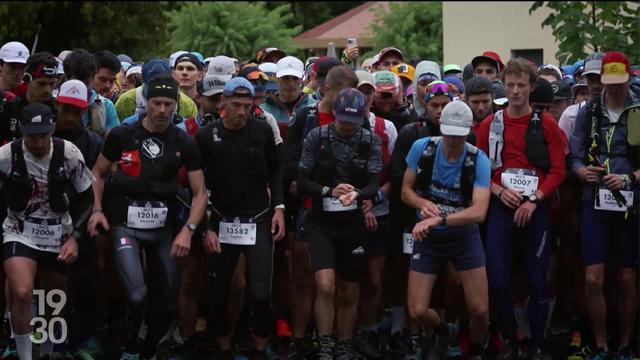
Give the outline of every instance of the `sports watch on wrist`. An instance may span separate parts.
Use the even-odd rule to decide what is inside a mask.
[[[186,227],[191,231],[195,231],[197,227],[197,225],[195,224],[190,223],[186,224]]]
[[[539,200],[537,196],[534,194],[532,194],[528,196],[527,201],[531,202],[535,204],[538,204]]]
[[[322,197],[326,197],[330,192],[331,189],[327,186],[323,186],[321,191],[321,195]]]

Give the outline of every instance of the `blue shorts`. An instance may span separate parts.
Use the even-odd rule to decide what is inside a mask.
[[[431,231],[426,239],[414,242],[413,253],[410,263],[410,270],[421,273],[430,274],[438,274],[443,268],[447,261],[451,261],[454,267],[458,271],[462,271],[485,267],[485,256],[481,239],[477,224],[460,228],[451,228],[441,231]]]
[[[604,263],[608,254],[609,244],[618,266],[637,269],[639,258],[638,240],[640,236],[638,226],[639,219],[638,215],[629,214],[629,218],[625,220],[625,213],[619,212],[596,210],[593,207],[593,201],[583,201],[581,232],[581,239],[583,263],[586,266]]]
[[[368,256],[386,256],[389,250],[390,244],[390,239],[391,235],[390,228],[389,215],[384,215],[376,218],[378,224],[376,232],[368,232],[368,237],[364,247]]]

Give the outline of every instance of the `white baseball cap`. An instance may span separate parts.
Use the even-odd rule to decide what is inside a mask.
[[[63,83],[60,87],[58,94],[56,98],[57,102],[62,103],[74,105],[81,108],[86,108],[88,105],[88,90],[86,86],[83,82],[79,80],[73,79],[74,80],[69,80]]]
[[[277,65],[276,77],[279,78],[286,76],[294,76],[301,79],[304,74],[304,66],[303,62],[299,59],[295,57],[291,56],[286,56],[278,61],[276,65]]]
[[[72,51],[68,50],[63,50],[59,53],[58,58],[59,58],[64,61],[66,58]]]
[[[126,76],[124,77],[129,77],[130,75],[137,74],[142,74],[142,66],[138,65],[133,65],[135,66],[131,66],[126,72]]]
[[[0,49],[0,58],[3,62],[10,63],[19,63],[26,64],[27,60],[30,55],[29,51],[25,45],[19,42],[9,42],[3,45]]]
[[[172,69],[175,65],[175,62],[178,57],[189,52],[183,50],[181,51],[177,51],[170,55],[169,60],[170,66]]]
[[[233,59],[227,56],[219,55],[220,56],[213,57],[209,63],[207,71],[207,75],[216,75],[220,76],[225,82],[230,80],[235,74],[236,70],[235,63]]]
[[[473,114],[470,108],[462,101],[457,100],[447,104],[442,111],[440,119],[440,131],[443,135],[454,136],[467,136],[470,132],[473,122]]]
[[[64,74],[64,70],[63,61],[59,58],[56,57],[56,60],[58,64],[57,69],[57,74],[59,75]]]
[[[197,82],[197,94],[204,96],[212,96],[223,92],[224,87],[226,83],[230,80],[227,75],[206,75],[203,79]]]

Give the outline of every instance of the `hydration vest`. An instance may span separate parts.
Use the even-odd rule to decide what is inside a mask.
[[[438,204],[447,205],[455,208],[464,207],[469,207],[472,199],[476,170],[477,157],[478,151],[476,147],[465,142],[467,152],[466,153],[460,175],[460,188],[453,188],[437,183],[433,183],[433,168],[438,145],[443,137],[431,137],[418,163],[418,173],[415,187],[420,195],[425,198]],[[447,190],[451,192],[461,191],[463,200],[461,202],[452,202],[451,200],[433,196],[433,192],[430,191],[432,186]]]
[[[525,135],[525,154],[530,164],[548,172],[550,165],[549,155],[542,125],[542,112],[538,110],[533,110]],[[495,113],[491,123],[489,135],[489,150],[488,154],[491,161],[491,166],[492,170],[502,167],[502,160],[501,156],[504,145],[504,121],[503,110],[500,110]]]
[[[24,153],[22,147],[23,139],[18,139],[11,142],[11,171],[7,179],[4,190],[5,198],[10,209],[14,212],[21,212],[25,210],[29,201],[33,195],[33,190],[24,158]],[[56,213],[63,213],[67,211],[69,207],[69,199],[66,191],[67,180],[64,165],[64,140],[52,136],[53,152],[49,165],[47,186],[48,190],[48,201],[51,210]]]
[[[320,127],[318,157],[315,168],[312,175],[312,179],[317,183],[324,186],[333,187],[339,185],[334,181],[337,173],[338,162],[332,151],[330,137],[330,129],[333,125]],[[368,143],[362,141],[365,132],[361,129],[360,134],[360,141],[350,163],[347,166],[346,172],[349,178],[345,181],[357,188],[362,188],[366,186],[368,182],[368,166],[370,155],[370,150],[373,139],[373,132],[370,132],[370,139]],[[322,209],[322,199],[316,197],[313,202],[313,206],[318,209]]]
[[[591,104],[587,107],[585,117],[587,122],[586,127],[587,131],[587,136],[584,163],[588,165],[599,166],[599,155],[603,154],[609,158],[627,158],[632,167],[637,168],[640,166],[640,159],[637,152],[637,146],[635,149],[627,141],[627,150],[625,153],[613,152],[607,152],[606,146],[602,146],[606,152],[601,152],[601,143],[600,132],[603,127],[603,116],[601,97],[599,96],[593,99]],[[627,126],[627,122],[620,119],[615,126]]]
[[[175,134],[170,138],[176,140],[163,142],[161,150],[162,154],[152,159],[145,155],[145,147],[158,146],[154,137],[147,134],[143,128],[136,128],[128,133],[129,137],[122,142],[125,144],[134,144],[132,148],[123,149],[117,170],[110,178],[110,188],[115,195],[130,197],[136,199],[168,200],[174,198],[178,188],[178,172],[181,162],[178,154],[186,135],[182,135],[182,130],[177,129],[174,125],[170,125],[167,131],[171,131]],[[140,123],[131,126],[141,126]]]

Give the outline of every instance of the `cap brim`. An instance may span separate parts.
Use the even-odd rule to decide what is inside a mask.
[[[358,83],[357,88],[358,88],[363,85],[369,85],[374,88],[375,91],[375,87],[373,83],[369,81],[362,81]]]
[[[19,63],[26,64],[27,60],[28,59],[22,58],[11,58],[2,60],[4,63]]]
[[[507,103],[508,102],[508,98],[504,97],[506,98],[498,98],[493,100],[493,103],[497,105],[501,106]]]
[[[276,73],[276,77],[279,78],[286,76],[292,76],[296,77],[300,79],[303,77],[303,73],[304,72],[293,69],[288,68],[280,70]]]
[[[554,96],[553,100],[568,100],[572,97],[564,96]]]
[[[362,125],[364,117],[362,116],[353,116],[342,114],[336,114],[335,116],[335,120],[339,122],[346,122],[358,125]]]
[[[440,124],[440,131],[443,135],[454,136],[467,136],[470,132],[471,129],[468,127],[453,126],[453,125]]]
[[[223,88],[218,88],[220,89],[213,89],[200,93],[201,96],[212,96],[218,94],[223,93]]]
[[[40,124],[34,125],[35,124],[30,124],[28,125],[21,125],[20,128],[21,133],[25,135],[34,135],[47,134],[53,132],[55,129],[55,124],[49,125],[44,125]]]
[[[398,90],[398,87],[391,85],[377,85],[376,87],[375,85],[375,90],[381,92],[394,92]]]
[[[601,83],[606,85],[609,84],[622,84],[628,82],[629,78],[629,73],[622,75],[601,75]]]
[[[61,96],[57,96],[56,98],[57,102],[62,103],[73,105],[83,109],[87,107],[88,105],[88,101],[83,100],[76,98]]]
[[[599,69],[597,70],[593,69],[591,70],[587,70],[583,72],[582,71],[582,76],[585,76],[589,74],[593,74],[600,75],[600,71]]]

